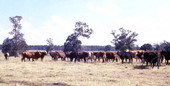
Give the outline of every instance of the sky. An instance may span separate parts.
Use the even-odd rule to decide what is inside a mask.
[[[24,37],[28,45],[47,45],[47,38],[52,38],[55,45],[63,45],[67,37],[74,32],[74,26],[76,22],[80,21],[85,22],[92,28],[94,32],[89,39],[81,37],[79,38],[82,42],[83,45],[113,45],[111,42],[114,38],[112,34],[109,34],[114,30],[118,31],[119,28],[123,28],[138,33],[137,40],[136,44],[140,46],[146,43],[154,44],[163,42],[165,40],[170,42],[170,0],[0,0],[0,44],[2,44],[4,39],[11,36],[8,33],[13,29],[12,24],[9,20],[9,17],[13,17],[17,15],[24,17],[21,21],[22,29],[21,31],[24,35]]]

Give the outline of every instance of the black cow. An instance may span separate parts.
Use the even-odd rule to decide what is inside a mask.
[[[161,55],[162,57],[161,61],[163,61],[163,56],[164,56],[167,66],[169,64],[170,56],[170,51],[161,51]]]
[[[78,53],[74,52],[65,52],[66,57],[70,58],[70,62],[74,61],[73,60],[74,59],[75,59],[74,62],[76,62],[76,61],[78,57]]]
[[[67,52],[65,53],[67,57],[69,57],[71,62],[72,62],[74,58],[74,62],[78,61],[79,62],[82,60],[84,60],[84,62],[88,62],[87,61],[89,58],[89,53],[87,52],[83,52],[79,51],[81,52]]]
[[[117,54],[120,58],[122,61],[122,63],[124,63],[124,59],[125,59],[126,63],[128,59],[130,64],[131,63],[133,62],[133,53],[131,52],[119,52],[121,51],[117,52]]]
[[[143,58],[146,62],[146,66],[148,66],[148,63],[150,63],[153,69],[154,65],[155,67],[156,62],[159,69],[160,61],[160,53],[156,52],[144,52],[143,54]]]
[[[7,51],[5,54],[4,52],[4,56],[6,60],[8,60],[9,54]]]

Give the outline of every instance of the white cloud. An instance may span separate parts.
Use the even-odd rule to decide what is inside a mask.
[[[168,19],[169,21],[170,17],[170,8],[159,8],[157,12],[157,16],[158,16],[163,19]]]
[[[92,2],[88,2],[90,3],[87,3],[88,10],[89,9],[92,11],[100,13],[106,16],[114,16],[114,17],[119,15],[121,12],[121,8],[115,4],[111,3],[108,3],[100,5],[95,4]]]
[[[0,27],[0,40],[1,38],[0,43],[1,45],[5,39],[10,35],[8,34],[10,31],[9,32],[7,28]]]
[[[88,9],[91,9],[89,10],[95,11],[95,6],[93,2],[88,2],[87,5]]]
[[[93,29],[94,33],[91,35],[89,39],[88,39],[81,37],[80,36],[80,40],[81,40],[83,45],[108,45],[108,44],[112,45],[110,41],[111,41],[113,37],[110,33],[111,33],[111,27],[107,25],[98,23],[92,23],[94,24],[89,24],[89,26]]]
[[[98,11],[99,9],[99,13],[100,12],[106,15],[107,16],[117,16],[121,13],[121,9],[116,5],[112,3],[108,3],[110,4],[107,4],[103,6],[99,7]]]
[[[35,25],[29,21],[30,22],[26,21],[22,21],[22,25],[23,27],[22,31],[25,35],[24,38],[25,38],[27,43],[32,45],[37,44],[38,44],[42,45],[47,44],[46,39],[48,38],[52,38],[54,43],[54,44],[59,45],[63,45],[68,35],[71,35],[69,34],[73,33],[73,28],[70,27],[74,27],[74,24],[70,23],[70,22],[65,20],[61,17],[56,15],[54,15],[50,17],[48,21],[43,22],[43,24],[37,25]],[[40,26],[41,25],[43,26]]]

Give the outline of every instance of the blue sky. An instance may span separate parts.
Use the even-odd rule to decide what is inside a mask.
[[[137,40],[138,40],[135,44],[141,45],[145,43],[151,43],[151,44],[163,42],[165,40],[170,41],[170,4],[170,0],[0,0],[0,45],[5,38],[9,37],[9,33],[12,29],[12,25],[9,20],[9,18],[18,15],[23,17],[21,22],[22,26],[22,31],[25,35],[24,37],[28,45],[47,45],[46,38],[52,38],[54,44],[59,45],[63,45],[68,35],[74,32],[73,31],[75,22],[79,21],[86,22],[94,31],[94,32],[89,39],[84,38],[80,38],[82,41],[83,45],[106,45],[111,44],[110,42],[114,37],[110,34],[112,30],[117,30],[122,27],[136,32],[138,33]]]

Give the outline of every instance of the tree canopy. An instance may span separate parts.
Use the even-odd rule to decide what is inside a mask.
[[[13,17],[9,17],[10,22],[13,24],[13,28],[11,32],[8,33],[12,36],[14,37],[10,38],[9,37],[7,38],[3,41],[2,50],[3,53],[7,53],[7,51],[10,55],[15,56],[16,56],[20,53],[26,50],[27,48],[27,44],[24,38],[23,39],[24,34],[20,32],[20,31],[22,27],[20,23],[20,22],[22,18],[22,16],[17,16]]]
[[[82,44],[81,40],[78,39],[78,37],[83,36],[81,37],[90,38],[90,36],[93,32],[93,31],[86,23],[79,21],[80,22],[76,22],[75,25],[74,33],[68,36],[65,43],[64,44],[64,50],[62,51],[67,52],[72,51],[73,52],[77,52],[81,50],[81,44]]]
[[[107,45],[104,47],[104,51],[109,51],[113,48],[112,47],[111,45]]]
[[[140,47],[140,50],[153,50],[153,46],[149,43],[147,43],[143,45]]]
[[[121,28],[119,29],[120,33],[118,34],[116,34],[116,30],[112,31],[112,33],[111,33],[114,37],[114,39],[110,42],[112,43],[116,46],[115,47],[116,50],[125,51],[128,49],[128,50],[132,50],[134,47],[134,42],[135,42],[138,40],[134,38],[139,35],[135,32],[130,31],[132,30],[126,30],[123,28]]]
[[[170,42],[165,41],[162,43],[160,43],[159,48],[160,46],[160,50],[170,51]]]

